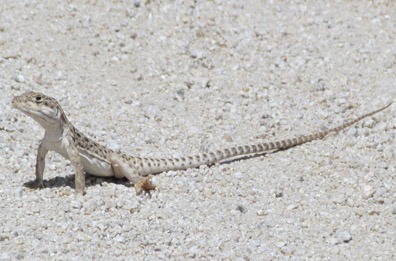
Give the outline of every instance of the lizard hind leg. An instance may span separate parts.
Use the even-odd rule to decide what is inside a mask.
[[[136,168],[126,160],[119,155],[114,153],[109,156],[109,160],[111,164],[114,174],[115,178],[121,178],[125,177],[134,184],[135,189],[138,195],[143,191],[147,192],[151,190],[155,190],[156,186],[151,182],[151,175],[144,177],[140,176]]]

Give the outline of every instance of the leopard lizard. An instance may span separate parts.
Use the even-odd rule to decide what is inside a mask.
[[[43,175],[45,164],[45,158],[48,151],[55,151],[70,160],[76,171],[75,180],[75,192],[85,194],[85,172],[95,176],[106,177],[126,178],[132,182],[137,190],[150,190],[155,188],[150,179],[150,174],[158,173],[173,170],[178,170],[213,164],[231,158],[238,156],[251,155],[289,148],[315,140],[321,139],[330,133],[336,133],[343,129],[348,127],[363,119],[379,112],[389,107],[392,102],[379,109],[361,116],[353,120],[333,128],[309,135],[279,141],[239,146],[178,158],[145,158],[130,156],[112,150],[90,139],[71,124],[57,100],[38,92],[27,92],[12,99],[12,106],[35,120],[45,129],[45,134],[39,145],[36,163],[36,177],[31,186],[38,188],[43,188]]]

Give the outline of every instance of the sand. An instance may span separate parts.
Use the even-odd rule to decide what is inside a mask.
[[[323,130],[378,108],[395,98],[396,53],[395,14],[396,2],[387,1],[105,1],[2,0],[0,7],[0,220],[0,260],[180,260],[194,258],[198,260],[369,260],[391,260],[396,258],[396,205],[395,150],[396,105],[337,134],[287,150],[229,163],[157,174],[153,179],[159,190],[138,196],[129,181],[87,177],[87,195],[74,195],[74,170],[70,163],[57,154],[48,153],[44,175],[46,189],[31,190],[23,184],[34,179],[36,152],[44,130],[35,122],[10,106],[13,97],[29,90],[42,92],[58,99],[73,125],[98,142],[131,155],[146,157],[184,156],[219,148],[290,138]]]

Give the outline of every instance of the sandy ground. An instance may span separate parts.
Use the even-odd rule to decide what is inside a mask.
[[[95,140],[131,155],[146,157],[182,156],[230,146],[290,138],[331,127],[382,106],[396,97],[395,79],[396,71],[396,1],[120,1],[2,0],[0,6],[0,223],[0,260],[116,260],[203,259],[262,260],[267,259],[396,260],[396,205],[395,150],[396,105],[338,134],[291,149],[248,159],[183,171],[172,171],[156,175],[153,180],[159,189],[149,195],[136,195],[134,188],[126,181],[88,177],[86,196],[74,195],[74,170],[68,161],[53,153],[48,154],[45,175],[45,190],[32,190],[23,185],[34,178],[36,150],[44,131],[33,120],[11,108],[12,97],[28,90],[35,90],[57,98],[75,126]]]

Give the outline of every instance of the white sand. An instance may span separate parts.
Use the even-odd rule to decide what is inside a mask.
[[[288,150],[232,163],[159,174],[152,179],[160,189],[149,196],[138,196],[128,182],[88,177],[86,196],[75,196],[73,186],[74,171],[69,162],[52,152],[48,155],[45,173],[46,190],[30,190],[22,184],[34,179],[36,150],[43,131],[33,120],[11,108],[12,97],[28,90],[40,91],[57,98],[76,127],[99,142],[132,155],[147,157],[181,156],[212,149],[294,137],[331,127],[382,106],[395,97],[396,53],[395,15],[396,1],[275,1],[124,1],[2,0],[0,6],[0,171],[0,260],[118,260],[201,259],[263,260],[268,259],[390,260],[396,258],[396,205],[395,150],[396,105],[338,134]]]

